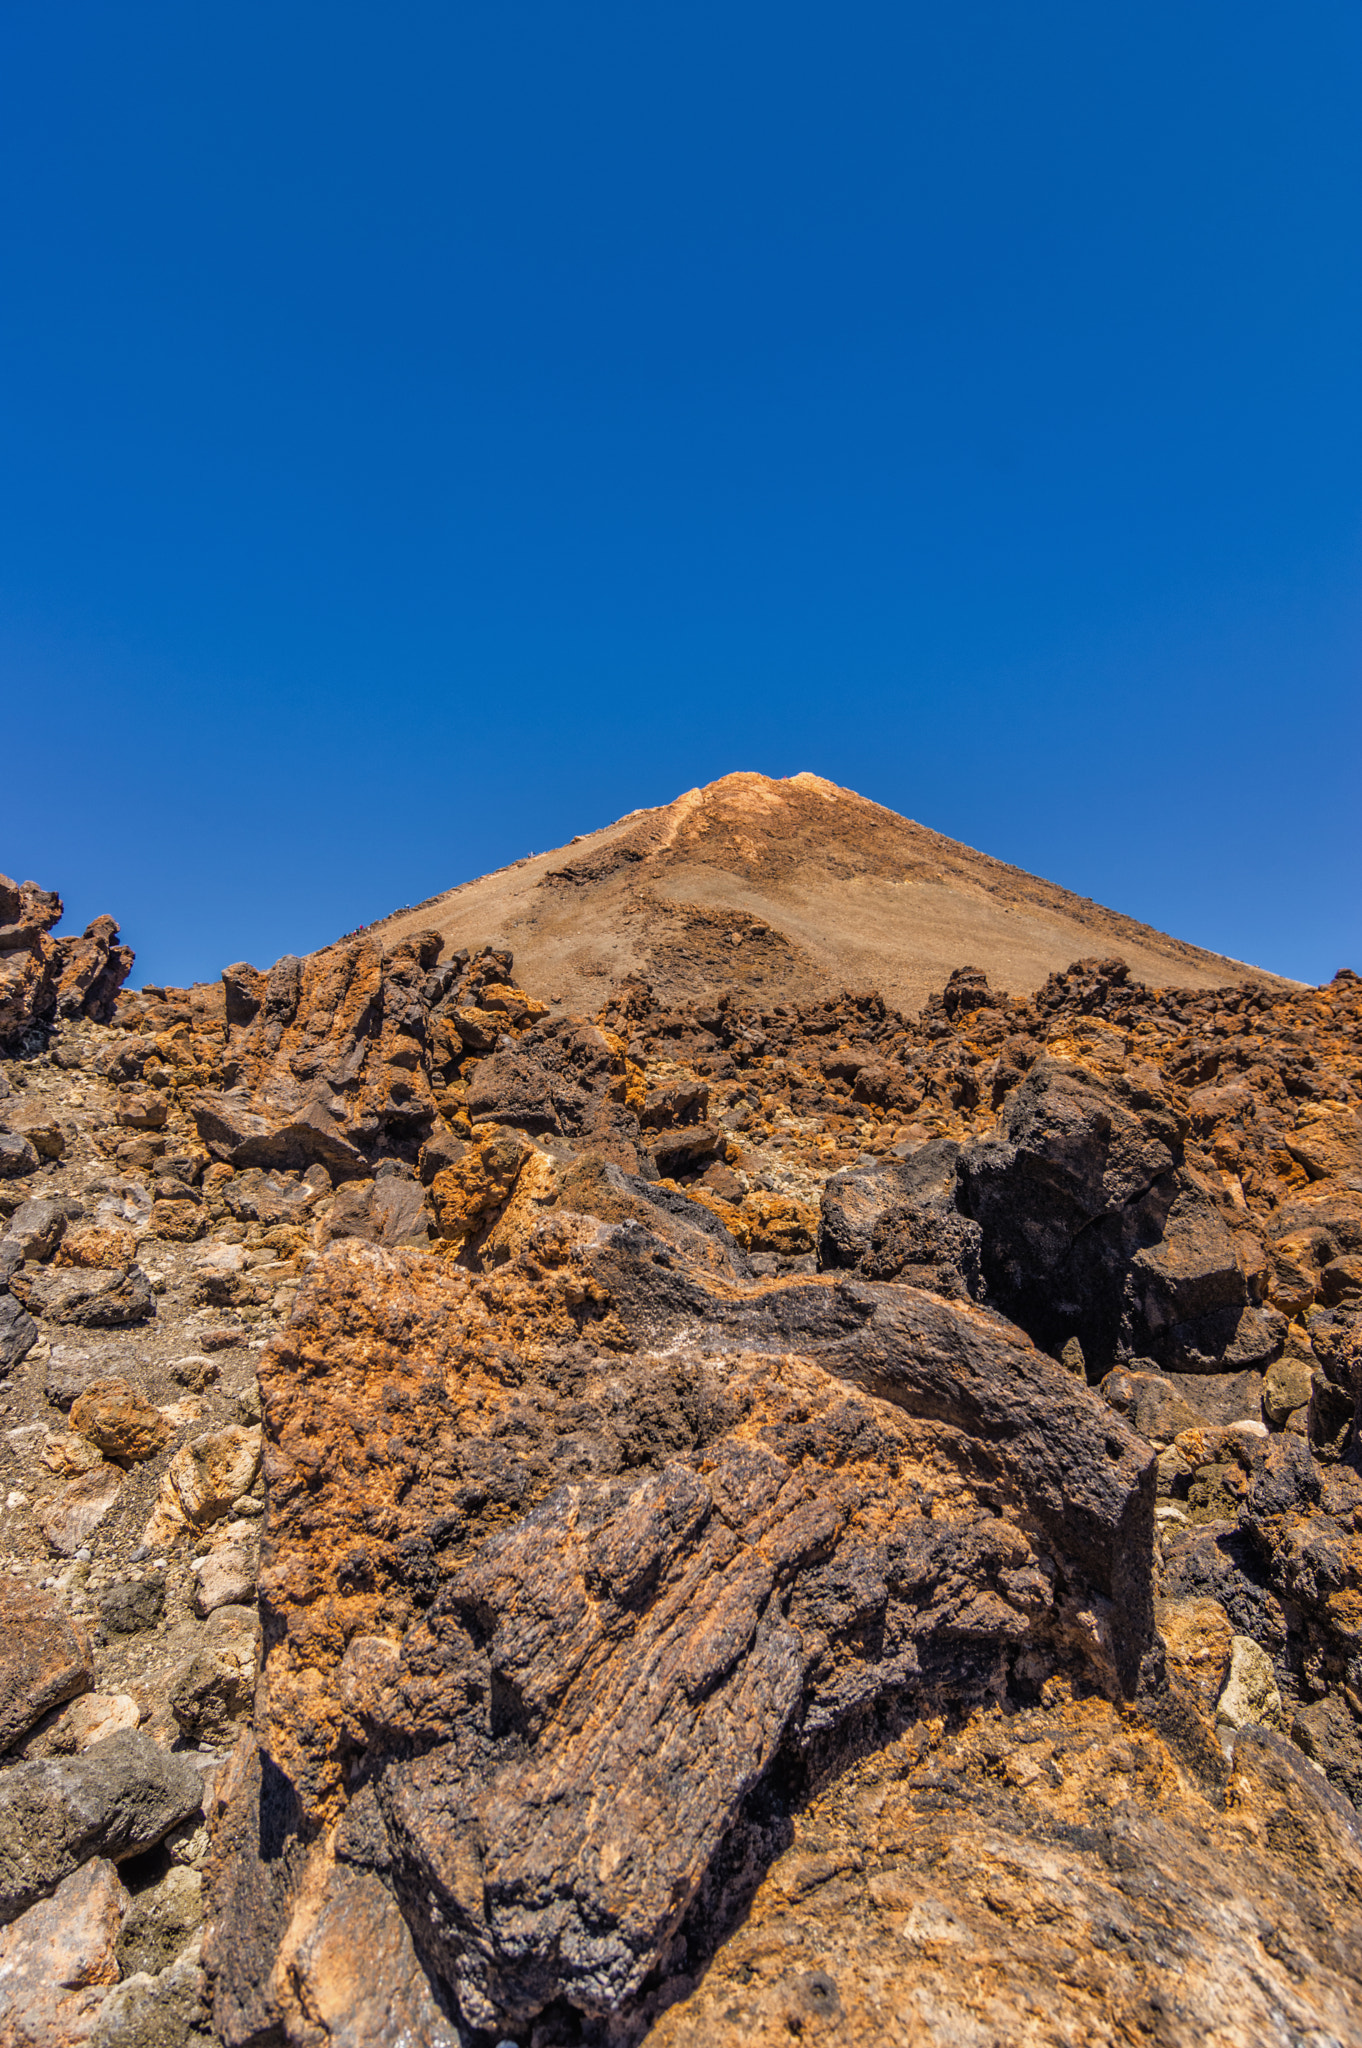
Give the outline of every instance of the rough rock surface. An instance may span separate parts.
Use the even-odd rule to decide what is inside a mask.
[[[7,1751],[46,1713],[93,1685],[93,1663],[90,1645],[83,1631],[67,1617],[56,1600],[21,1581],[0,1580],[0,1752]]]
[[[525,994],[504,948],[452,955],[368,936],[265,974],[235,966],[213,988],[124,992],[106,1021],[54,1009],[3,1067],[0,1292],[1,1583],[45,1636],[0,1772],[0,1810],[16,1815],[10,1935],[33,1955],[54,1902],[119,1860],[121,1928],[68,2018],[96,2044],[630,2044],[640,2041],[1348,2040],[1362,2037],[1355,1801],[1362,1796],[1362,1489],[1357,1426],[1362,1305],[1362,985],[1154,990],[1113,960],[1084,960],[1022,999],[963,969],[912,1019],[869,994],[763,1001],[751,981],[687,1002],[634,981],[588,1019]],[[83,1312],[121,1290],[140,1304],[132,1321]]]
[[[107,1022],[119,989],[133,965],[132,950],[117,945],[119,927],[109,916],[96,917],[80,938],[53,938],[50,929],[62,919],[62,899],[30,882],[19,884],[0,874],[0,1050],[17,1051],[41,1043],[45,1028],[57,1019],[87,1018]]]

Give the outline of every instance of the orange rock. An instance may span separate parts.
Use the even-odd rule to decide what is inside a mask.
[[[161,1412],[138,1395],[124,1379],[113,1377],[94,1382],[72,1403],[71,1427],[108,1457],[125,1464],[141,1462],[155,1455],[170,1439],[173,1432]]]

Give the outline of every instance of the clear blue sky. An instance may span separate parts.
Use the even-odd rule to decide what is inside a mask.
[[[1362,14],[1347,0],[847,4],[455,0],[204,5],[13,0],[0,17],[0,734],[0,868],[62,889],[73,921],[112,909],[151,980],[207,977],[240,956],[260,963],[738,767],[822,773],[944,831],[1200,943],[1312,980],[1362,961],[1362,577]]]

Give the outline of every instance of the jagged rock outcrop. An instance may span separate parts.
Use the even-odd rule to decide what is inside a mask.
[[[54,1020],[82,1017],[105,1023],[111,1015],[117,994],[131,969],[134,957],[131,949],[118,946],[119,926],[110,916],[96,917],[80,937],[53,939],[51,929],[63,915],[62,898],[30,881],[19,885],[0,874],[0,1051],[18,1050],[35,1031],[40,1032]]]
[[[597,2014],[625,2006],[655,1965],[751,1792],[782,1753],[804,1751],[891,1696],[960,1701],[1073,1664],[1118,1697],[1133,1692],[1151,1639],[1152,1459],[1107,1409],[1005,1324],[906,1289],[821,1280],[765,1288],[683,1270],[660,1235],[550,1206],[490,1281],[438,1262],[337,1245],[317,1264],[301,1311],[264,1375],[271,1515],[261,1587],[271,1637],[260,1738],[300,1799],[302,1834],[338,1819],[343,1860],[382,1871],[469,2025],[522,2024],[558,1998]],[[245,1925],[217,1938],[259,1980],[277,1960]]]

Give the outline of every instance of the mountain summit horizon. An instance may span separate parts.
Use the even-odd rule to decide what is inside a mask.
[[[731,987],[768,1001],[805,1002],[838,987],[875,987],[898,1008],[913,1012],[965,960],[1010,994],[1029,992],[1081,955],[1118,953],[1144,983],[1200,988],[1250,981],[1288,985],[1257,967],[1205,950],[938,833],[809,771],[782,779],[742,770],[618,821],[392,913],[373,926],[390,945],[421,929],[439,929],[446,952],[490,942],[513,953],[521,977],[571,1008],[594,1007],[627,978],[641,977],[665,995]]]

